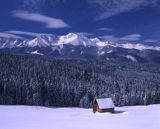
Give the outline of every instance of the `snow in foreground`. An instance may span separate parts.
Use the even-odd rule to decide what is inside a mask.
[[[117,113],[113,114],[107,113],[100,114],[100,113],[93,114],[91,109],[69,108],[52,108],[24,106],[0,106],[0,129],[160,129],[160,105],[152,105],[148,106],[138,106],[124,107],[116,108]]]

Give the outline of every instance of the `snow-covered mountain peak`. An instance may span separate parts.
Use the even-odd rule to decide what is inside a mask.
[[[52,45],[50,44],[54,44],[58,41],[57,40],[56,36],[49,34],[41,34],[39,35],[35,38],[29,41],[24,44],[22,44],[22,46],[33,47],[47,47]]]
[[[160,46],[150,46],[145,44],[135,43],[118,43],[110,42],[96,38],[89,38],[82,34],[70,33],[69,34],[60,36],[55,36],[51,34],[38,34],[36,38],[29,40],[4,37],[0,37],[0,52],[5,52],[29,54],[34,54],[51,56],[59,58],[76,58],[89,59],[91,58],[102,59],[102,58],[113,61],[116,60],[120,60],[136,62],[149,62],[151,61],[160,62]]]
[[[98,38],[91,38],[91,41],[96,42],[100,42],[100,39]]]
[[[108,45],[109,45],[109,41],[101,41],[100,39],[96,38],[92,38],[91,41],[97,45],[99,47],[104,47]]]
[[[65,36],[68,38],[78,38],[78,34],[74,33],[69,33]]]
[[[41,40],[41,39],[45,39],[47,41],[51,42],[57,37],[55,35],[49,34],[41,34],[36,37]]]
[[[73,43],[74,41],[74,45],[76,45],[77,39],[78,37],[79,36],[73,33],[69,33],[69,34],[61,36],[59,36],[58,45],[60,44],[64,44]]]
[[[88,38],[83,35],[80,34],[70,33],[69,34],[62,36],[59,37],[58,44],[59,45],[63,44],[64,45],[65,44],[74,45],[78,46],[76,45],[85,46],[89,46],[93,45],[92,41]]]
[[[0,48],[12,48],[17,47],[18,44],[22,42],[23,42],[23,40],[10,37],[11,38],[0,37]],[[25,40],[24,39],[24,41],[25,41]]]

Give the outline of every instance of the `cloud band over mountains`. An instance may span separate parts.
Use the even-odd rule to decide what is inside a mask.
[[[110,35],[102,36],[99,38],[105,39],[109,41],[117,42],[118,41],[132,41],[130,42],[135,41],[139,41],[141,39],[141,35],[139,34],[129,34],[131,35],[126,35],[122,37],[117,37],[113,35]]]

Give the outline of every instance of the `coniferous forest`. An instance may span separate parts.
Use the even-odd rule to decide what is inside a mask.
[[[135,63],[113,62],[102,60],[61,60],[39,56],[16,55],[12,55],[0,54],[0,104],[13,105],[30,105],[53,106],[59,107],[66,106],[70,106],[83,107],[87,108],[92,106],[92,102],[94,98],[99,97],[112,97],[116,106],[133,105],[145,105],[149,104],[160,103],[160,64],[144,63]]]

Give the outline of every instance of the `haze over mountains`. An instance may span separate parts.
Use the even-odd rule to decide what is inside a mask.
[[[60,36],[56,36],[51,34],[40,34],[35,38],[30,40],[15,38],[4,37],[0,37],[0,51],[1,53],[22,54],[32,54],[43,55],[57,58],[70,59],[103,59],[111,61],[142,62],[155,62],[159,63],[160,61],[160,47],[158,46],[154,46],[146,45],[138,43],[122,43],[110,42],[106,40],[102,40],[98,38],[89,38],[83,35],[84,34],[68,33],[70,34]]]

